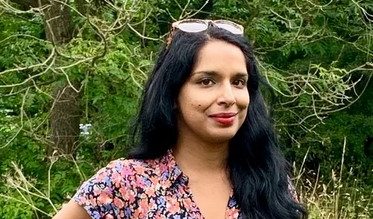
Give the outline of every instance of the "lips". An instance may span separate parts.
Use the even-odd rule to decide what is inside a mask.
[[[213,114],[208,117],[210,117],[216,121],[218,123],[224,126],[229,126],[233,124],[235,117],[237,114],[238,113],[233,113],[230,112],[226,113],[219,113]]]

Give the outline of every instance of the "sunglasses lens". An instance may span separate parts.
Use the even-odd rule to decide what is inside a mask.
[[[232,32],[230,33],[236,34],[238,35],[243,34],[243,30],[237,26],[233,25],[235,24],[228,23],[224,23],[220,22],[215,24],[217,25],[215,26],[219,26],[218,27],[226,30]]]
[[[200,22],[180,22],[177,27],[181,30],[185,32],[190,32],[194,33],[195,32],[199,32],[203,31],[207,29],[207,24]]]

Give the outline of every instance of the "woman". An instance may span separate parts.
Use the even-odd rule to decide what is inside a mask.
[[[185,20],[174,23],[166,46],[161,52],[145,89],[136,127],[135,136],[139,140],[137,150],[130,155],[130,159],[120,159],[112,162],[84,184],[72,199],[54,218],[204,218],[210,219],[223,218],[269,218],[284,219],[306,217],[305,209],[295,200],[289,185],[287,163],[278,150],[275,135],[259,89],[259,75],[252,50],[243,37],[243,27],[229,21]]]

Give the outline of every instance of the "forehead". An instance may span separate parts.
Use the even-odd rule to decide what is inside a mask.
[[[195,65],[192,72],[200,71],[231,72],[247,73],[245,56],[240,48],[232,44],[219,40],[210,40],[202,47],[198,53]]]

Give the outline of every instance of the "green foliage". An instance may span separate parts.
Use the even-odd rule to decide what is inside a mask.
[[[31,207],[27,207],[24,203],[16,202],[17,201],[8,200],[4,198],[0,198],[0,202],[1,206],[3,206],[0,210],[0,217],[1,219],[14,218],[32,218],[34,214],[34,212]],[[16,194],[10,194],[12,197],[21,198],[20,196],[16,196]],[[3,187],[2,189],[7,189]]]
[[[373,134],[372,82],[364,90],[364,85],[369,82],[372,70],[372,28],[368,13],[373,12],[373,5],[367,1],[286,1],[282,0],[246,1],[220,0],[213,1],[195,0],[153,0],[149,1],[93,1],[89,4],[70,3],[74,37],[70,42],[57,46],[45,39],[43,14],[35,11],[19,12],[15,3],[10,6],[0,0],[0,175],[4,176],[0,181],[0,194],[9,197],[0,196],[0,217],[19,218],[46,217],[51,214],[73,195],[78,185],[111,160],[124,156],[131,147],[131,124],[135,117],[143,86],[154,60],[154,52],[158,50],[173,21],[189,17],[233,20],[245,26],[245,34],[252,42],[261,72],[274,92],[272,96],[268,95],[281,143],[290,161],[299,165],[307,154],[304,162],[306,183],[315,179],[313,174],[320,166],[320,174],[325,182],[333,180],[329,172],[340,170],[343,141],[346,137],[345,166],[343,177],[350,188],[359,185],[367,189],[359,192],[346,188],[345,193],[354,194],[355,206],[348,197],[340,199],[354,210],[345,212],[359,211],[357,215],[364,211],[359,205],[366,207],[366,201],[355,197],[369,195],[373,184],[372,174],[373,160],[364,150],[365,140]],[[79,123],[92,125],[88,135],[81,134],[73,155],[60,155],[46,156],[46,146],[52,144],[50,118],[56,87],[70,82],[79,94],[82,118]],[[310,189],[304,197],[320,205],[307,203],[311,210],[311,217],[321,217],[329,212],[320,206],[328,206],[335,198],[332,189],[322,190],[318,187],[316,196]],[[9,180],[28,187],[38,197],[11,184]],[[16,169],[12,163],[16,163],[24,175],[12,174]],[[330,198],[316,199],[318,193]]]
[[[367,139],[372,136],[373,130],[373,105],[369,98],[373,95],[373,88],[371,85],[365,92],[360,101],[353,105],[347,110],[335,113],[326,120],[324,125],[321,125],[314,130],[320,134],[322,141],[308,144],[310,148],[310,153],[307,161],[311,166],[332,167],[336,170],[340,166],[342,150],[343,139],[346,138],[347,140],[345,156],[345,167],[350,171],[345,177],[364,179],[367,185],[373,186],[373,178],[371,172],[373,169],[373,158],[372,154],[367,154],[364,147],[368,147],[366,144]],[[323,176],[329,176],[328,168],[321,168]],[[311,139],[313,135],[307,134],[305,138]],[[305,151],[298,150],[298,157],[302,153]]]

